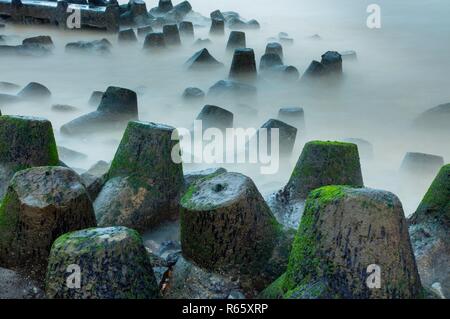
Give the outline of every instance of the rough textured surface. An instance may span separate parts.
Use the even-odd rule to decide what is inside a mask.
[[[59,236],[67,232],[95,226],[96,222],[92,203],[78,175],[70,169],[61,167],[35,167],[18,172],[11,181],[0,208],[0,265],[28,271],[34,276],[38,278],[44,273],[47,265],[47,260],[52,243]]]
[[[44,297],[43,293],[33,281],[24,277],[18,273],[12,270],[3,268],[0,267],[0,299],[39,299]]]
[[[229,51],[233,51],[233,53],[235,49],[241,48],[245,48],[246,46],[246,36],[244,32],[238,31],[232,31],[229,36],[229,37],[226,48]]]
[[[241,291],[239,283],[235,281],[231,278],[223,275],[211,273],[195,265],[182,257],[180,257],[177,263],[172,270],[168,285],[163,296],[168,299],[228,299],[232,292]]]
[[[108,180],[94,203],[95,210],[99,225],[106,226],[120,225],[143,231],[158,225],[162,221],[175,218],[178,214],[178,206],[179,196],[184,184],[182,168],[181,164],[174,163],[171,157],[171,152],[177,141],[171,139],[174,128],[159,124],[133,121],[129,123],[111,165],[108,175]]]
[[[2,198],[5,192],[9,181],[15,172],[29,167],[50,165],[58,165],[59,161],[57,149],[51,123],[47,120],[41,118],[14,116],[7,116],[5,115],[0,117],[0,198]]]
[[[247,289],[254,287],[258,288],[267,279],[262,273],[266,268],[274,250],[276,243],[282,232],[281,228],[267,206],[251,179],[238,173],[225,173],[217,175],[210,175],[191,185],[181,200],[180,222],[181,226],[181,239],[183,255],[205,269],[223,273],[241,275],[242,285]],[[259,275],[255,279],[255,273]]]
[[[364,188],[360,189],[343,186],[326,186],[312,191],[307,200],[304,214],[294,241],[286,273],[263,292],[263,296],[274,298],[384,298],[422,298],[423,293],[408,234],[406,222],[401,204],[396,196],[388,192]],[[371,263],[381,266],[381,289],[371,289],[366,286],[367,275],[366,270]]]
[[[46,280],[46,293],[49,298],[90,299],[146,299],[159,297],[159,289],[156,282],[151,263],[140,236],[136,231],[123,227],[111,227],[109,228],[92,228],[66,234],[58,238],[52,246]],[[67,267],[74,264],[80,266],[81,276],[80,288],[68,288],[66,282],[68,274]]]
[[[362,174],[359,159],[358,149],[355,144],[339,142],[321,141],[311,141],[305,145],[288,183],[284,190],[288,192],[291,198],[306,198],[311,190],[322,186],[331,185],[340,185],[363,186]]]
[[[410,218],[410,232],[419,270],[423,284],[428,288],[432,288],[434,284],[439,283],[446,298],[450,298],[450,228],[450,163],[441,168],[441,169],[425,195],[416,211]]]

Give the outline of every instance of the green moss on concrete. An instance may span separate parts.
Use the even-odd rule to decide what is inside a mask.
[[[450,226],[450,163],[442,167],[423,198],[417,210],[412,217],[413,222],[421,222],[430,219],[435,219],[444,223]]]
[[[357,145],[352,143],[328,141],[311,141],[306,144],[286,186],[293,197],[306,198],[309,192],[313,189],[328,185],[340,185],[363,186],[359,155]]]
[[[43,119],[5,115],[0,117],[0,161],[5,164],[8,164],[9,168],[16,172],[23,169],[35,166],[57,166],[59,163],[59,157],[51,123]]]

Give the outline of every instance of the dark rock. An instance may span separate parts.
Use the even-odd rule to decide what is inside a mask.
[[[278,119],[296,127],[300,129],[301,130],[305,128],[305,123],[304,112],[303,108],[299,107],[284,107],[279,109],[278,115]]]
[[[338,52],[334,51],[329,51],[322,55],[322,59],[321,62],[327,69],[329,73],[338,74],[342,74],[342,57]]]
[[[245,22],[241,19],[237,17],[232,17],[226,21],[228,26],[231,30],[244,30],[248,27],[246,22]]]
[[[397,299],[422,298],[423,291],[413,255],[402,205],[396,196],[389,192],[364,188],[360,189],[343,186],[326,186],[313,191],[308,197],[304,214],[293,244],[286,273],[265,290],[260,298],[320,299],[329,298],[362,299]],[[372,289],[367,285],[368,275],[368,266],[374,264],[381,268],[382,279],[380,288]]]
[[[220,20],[224,21],[225,19],[225,18],[221,11],[220,10],[216,10],[212,12],[211,11],[210,16],[211,20],[217,19],[215,20]]]
[[[197,70],[195,71],[204,70],[208,70],[215,69],[223,67],[223,64],[215,59],[209,52],[206,48],[203,48],[203,49],[195,53],[191,58],[186,61],[185,66],[188,70]]]
[[[118,35],[118,39],[119,43],[128,43],[137,42],[137,39],[136,34],[135,34],[133,29],[125,29],[127,30],[123,30],[119,31]]]
[[[194,38],[194,27],[192,23],[193,22],[186,21],[182,21],[179,25],[179,31],[181,35],[182,36],[188,38]]]
[[[150,14],[155,15],[161,15],[166,13],[173,9],[173,5],[171,0],[159,0],[159,2],[158,7],[153,8],[150,10]]]
[[[27,168],[36,166],[59,165],[59,160],[55,140],[51,123],[47,120],[38,118],[2,115],[0,119],[0,198],[3,198],[5,192],[8,184],[15,172]]]
[[[249,81],[253,81],[256,79],[257,75],[256,67],[255,56],[253,49],[243,48],[239,48],[241,49],[236,49],[234,53],[229,75],[230,79]]]
[[[152,33],[153,31],[152,25],[151,27],[150,25],[148,26],[139,27],[137,30],[137,35],[140,37],[146,37],[146,35]]]
[[[170,46],[177,46],[181,44],[180,34],[177,25],[173,24],[174,25],[167,25],[163,26],[163,31],[165,43]]]
[[[137,96],[134,91],[128,89],[116,87],[108,87],[105,93],[103,94],[102,99],[96,111],[87,114],[77,118],[65,124],[61,128],[61,133],[68,135],[73,134],[89,134],[87,133],[116,128],[122,128],[127,125],[128,121],[138,119]]]
[[[141,236],[135,231],[124,227],[111,227],[109,228],[93,228],[65,234],[57,239],[52,247],[46,281],[46,295],[52,299],[152,299],[160,297],[159,288],[157,284],[150,260],[143,244]],[[71,289],[66,283],[68,265],[78,265],[82,272],[82,284],[79,289]]]
[[[146,50],[153,51],[164,49],[166,45],[165,37],[163,33],[151,33],[146,35],[143,48]]]
[[[66,52],[75,53],[99,54],[101,55],[110,53],[112,45],[107,39],[100,39],[102,40],[87,41],[83,41],[73,42],[66,44],[65,48]]]
[[[88,104],[91,106],[98,107],[100,103],[103,96],[104,92],[100,91],[93,91],[89,99]]]
[[[283,48],[281,44],[276,42],[271,42],[266,45],[265,54],[276,54],[281,58],[279,59],[283,60]]]
[[[306,198],[311,190],[328,185],[348,185],[358,187],[363,187],[363,182],[359,158],[358,148],[355,144],[339,142],[321,141],[313,141],[305,144],[299,159],[292,173],[288,183],[285,187],[285,191],[289,193],[291,198]]]
[[[205,94],[201,89],[194,87],[189,87],[184,90],[183,95],[182,94],[183,99],[190,101],[196,101],[203,100],[205,96]]]
[[[27,38],[22,41],[22,44],[26,46],[42,46],[47,48],[52,49],[54,48],[54,44],[50,36],[37,36],[35,37]]]
[[[51,97],[51,93],[49,89],[43,85],[39,83],[34,82],[30,82],[27,86],[22,89],[17,95],[19,97],[23,99],[35,100],[42,99],[47,99]]]
[[[192,7],[188,1],[183,1],[175,6],[168,12],[166,13],[165,18],[178,22],[181,22],[185,18],[187,14],[191,12],[192,8]]]
[[[210,35],[224,35],[225,33],[225,24],[224,20],[214,19],[212,19],[211,21],[210,32],[209,30]]]
[[[232,31],[229,36],[229,37],[226,48],[229,51],[233,51],[233,53],[235,49],[242,48],[246,48],[246,36],[244,32],[238,31]]]
[[[306,79],[314,79],[319,78],[326,74],[327,72],[326,68],[323,64],[319,62],[314,60],[311,63],[305,72],[304,71],[303,78]]]
[[[73,170],[61,167],[36,167],[20,171],[15,174],[9,185],[8,189],[1,206],[3,215],[0,224],[0,263],[12,268],[27,271],[37,278],[42,279],[47,267],[47,261],[53,241],[59,236],[70,231],[96,226],[95,216],[92,203],[80,178]]]
[[[260,29],[260,25],[258,21],[254,19],[251,20],[247,22],[247,25],[246,23],[248,29]]]
[[[443,157],[435,155],[430,154],[411,152],[407,152],[402,162],[400,170],[402,174],[409,174],[421,176],[426,175],[431,175],[435,176],[439,169],[444,165],[444,161]]]
[[[233,128],[233,113],[217,106],[211,105],[205,105],[197,117],[196,120],[202,121],[202,126],[203,130],[210,128],[216,128],[224,131],[228,128]]]
[[[82,182],[86,189],[88,193],[91,200],[91,201],[95,201],[103,186],[106,181],[106,174],[102,176],[96,176],[86,172],[82,174],[81,175]]]
[[[175,128],[159,124],[130,121],[111,165],[108,175],[108,180],[95,201],[94,205],[98,222],[101,226],[120,225],[134,228],[140,231],[150,230],[164,222],[176,218],[178,214],[178,204],[180,193],[184,185],[181,163],[175,163],[172,157],[172,151],[178,141],[172,139]]]
[[[279,55],[274,53],[265,53],[261,58],[259,68],[260,71],[265,71],[272,68],[276,66],[281,66],[284,64],[283,63]]]

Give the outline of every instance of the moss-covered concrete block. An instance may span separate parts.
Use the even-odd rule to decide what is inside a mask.
[[[46,293],[48,298],[67,299],[151,299],[160,297],[159,289],[153,271],[150,259],[143,244],[141,236],[134,230],[123,227],[110,227],[108,228],[92,228],[65,234],[58,238],[53,244],[50,255],[46,280]],[[70,265],[76,265],[80,273],[79,287],[67,285],[67,277],[72,274],[67,270]]]
[[[346,186],[325,186],[311,192],[307,200],[305,210],[293,246],[285,275],[267,288],[263,294],[271,297],[296,298],[388,298],[422,298],[422,289],[408,233],[402,205],[396,196],[389,192],[365,188],[353,188]],[[379,265],[380,271],[381,287],[376,289],[368,288],[367,281],[369,274],[367,270],[369,265]]]
[[[0,207],[0,265],[17,269],[22,269],[35,276],[39,277],[44,274],[51,245],[57,237],[67,232],[81,229],[96,226],[95,216],[91,200],[79,176],[71,169],[60,167],[36,167],[20,171],[15,174],[9,185],[7,192]]]
[[[281,227],[276,220],[251,179],[241,174],[235,173],[224,173],[208,176],[191,185],[181,200],[180,222],[181,226],[181,239],[183,255],[205,269],[219,272],[232,273],[246,277],[250,276],[253,284],[264,277],[262,273],[266,269],[275,247],[282,231]]]
[[[293,199],[306,198],[311,190],[328,185],[338,185],[363,186],[363,181],[358,150],[357,146],[351,143],[324,141],[313,141],[306,143],[288,182],[285,189]]]
[[[2,198],[5,192],[9,181],[12,177],[14,173],[20,170],[36,166],[51,166],[58,165],[59,159],[51,122],[45,119],[33,117],[2,115],[0,118],[0,198]]]
[[[171,152],[178,141],[171,138],[175,128],[161,124],[133,121],[129,123],[109,169],[107,181],[94,203],[97,219],[100,226],[124,226],[143,231],[153,228],[163,222],[177,217],[179,208],[179,198],[184,186],[184,181],[182,169],[182,165],[173,161]]]

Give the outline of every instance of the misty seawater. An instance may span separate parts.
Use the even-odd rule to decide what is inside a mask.
[[[283,45],[285,63],[297,67],[301,75],[311,62],[330,50],[356,50],[358,61],[343,61],[345,78],[336,90],[303,90],[297,85],[279,86],[263,81],[258,82],[258,98],[250,107],[257,110],[257,116],[240,110],[236,107],[207,100],[197,104],[186,104],[180,97],[186,87],[198,87],[205,91],[216,82],[227,77],[232,56],[225,51],[229,30],[224,37],[214,38],[208,49],[215,58],[225,64],[225,68],[212,72],[194,73],[185,71],[183,63],[201,48],[185,41],[181,47],[159,55],[147,55],[142,50],[142,37],[136,45],[118,45],[116,36],[99,32],[74,31],[62,32],[50,27],[24,26],[8,26],[0,32],[8,37],[8,44],[18,44],[26,37],[50,34],[55,44],[54,54],[43,58],[0,57],[0,80],[24,85],[32,81],[44,84],[52,91],[51,101],[37,104],[0,105],[2,114],[30,115],[48,118],[52,122],[57,144],[87,154],[86,159],[65,162],[81,172],[100,160],[111,161],[122,136],[122,130],[105,134],[91,134],[82,138],[60,135],[59,127],[78,116],[94,110],[88,103],[89,95],[96,90],[104,91],[110,85],[128,88],[138,92],[139,120],[168,124],[177,127],[189,128],[204,105],[209,102],[234,112],[236,127],[259,127],[270,118],[276,118],[279,107],[298,106],[305,108],[306,129],[298,132],[294,154],[287,165],[282,165],[278,174],[263,176],[253,169],[237,165],[223,165],[230,171],[240,171],[250,176],[263,194],[270,194],[285,185],[304,144],[311,140],[340,140],[346,138],[361,138],[371,142],[374,149],[374,159],[360,159],[365,186],[392,191],[400,197],[407,216],[414,212],[433,177],[406,182],[400,177],[399,168],[406,152],[420,152],[440,155],[448,162],[450,155],[449,136],[443,133],[417,132],[412,126],[413,119],[422,112],[439,104],[450,102],[448,74],[450,73],[449,44],[450,24],[445,13],[450,11],[450,2],[442,0],[426,1],[387,0],[373,1],[286,0],[278,1],[223,0],[217,1],[191,0],[192,8],[206,17],[214,9],[238,11],[245,19],[257,19],[261,25],[261,30],[247,30],[247,46],[254,49],[258,65],[269,38],[286,31],[294,40],[293,45]],[[112,54],[107,56],[65,54],[65,43],[83,40],[99,39],[107,37],[113,45]],[[369,29],[366,25],[366,7],[375,2],[381,6],[382,29]],[[79,108],[76,112],[63,113],[52,111],[51,104],[68,104]],[[196,38],[208,38],[208,28],[195,28]],[[185,165],[185,172],[206,167],[201,165]],[[146,1],[148,8],[156,6],[158,1]],[[321,40],[310,39],[315,34],[320,35]]]

